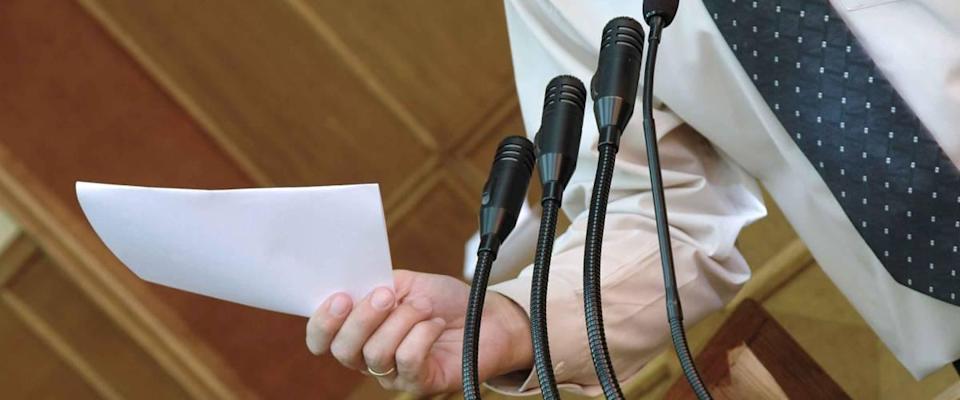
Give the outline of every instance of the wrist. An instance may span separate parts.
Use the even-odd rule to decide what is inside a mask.
[[[488,296],[495,299],[498,319],[505,332],[505,345],[503,357],[500,364],[499,373],[504,374],[516,371],[533,369],[533,352],[531,340],[531,327],[529,317],[525,309],[508,297],[498,292],[489,291]]]

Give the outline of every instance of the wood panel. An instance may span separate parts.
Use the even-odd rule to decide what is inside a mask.
[[[62,272],[45,257],[39,254],[23,266],[15,278],[6,284],[5,300],[20,312],[35,320],[42,330],[47,332],[47,339],[71,353],[68,357],[81,361],[79,367],[92,370],[100,382],[109,378],[109,383],[103,383],[116,398],[164,399],[189,397],[182,387],[136,343],[112,321],[78,288],[64,276]]]
[[[727,357],[730,350],[743,345],[748,347],[775,380],[777,385],[792,399],[846,399],[850,398],[800,346],[773,317],[766,312],[761,305],[751,299],[741,303],[697,357],[696,361],[704,383],[712,390],[729,385],[731,367]],[[695,398],[688,383],[682,380],[675,383],[664,398],[670,399],[691,399]],[[737,398],[727,393],[724,397],[719,395],[722,390],[718,391],[718,398]]]
[[[798,240],[797,235],[785,218],[782,212],[764,190],[763,194],[768,213],[768,216],[754,223],[743,230],[737,240],[737,246],[753,270],[754,274],[758,273],[762,266],[782,252],[792,243]]]
[[[96,302],[185,386],[194,395],[239,394],[245,391],[239,386],[226,390],[220,380],[230,374],[210,373],[199,360],[210,354],[183,329],[174,337],[170,335],[179,325],[156,318],[162,307],[151,301],[146,285],[122,269],[109,270],[120,266],[85,226],[74,198],[73,186],[75,179],[92,179],[124,183],[161,184],[172,175],[187,180],[207,170],[206,162],[219,160],[226,165],[219,182],[214,179],[192,178],[201,186],[225,185],[222,177],[242,179],[228,158],[219,154],[216,147],[134,64],[75,3],[58,1],[7,1],[0,3],[0,47],[5,57],[0,69],[0,113],[0,203],[55,255],[59,264]],[[119,151],[128,145],[134,152]]]
[[[395,266],[399,268],[458,276],[462,276],[463,244],[476,229],[476,213],[465,205],[468,195],[471,201],[475,196],[470,196],[461,189],[450,176],[441,176],[431,183],[431,188],[409,213],[396,223],[390,234],[392,255]]]
[[[286,186],[366,182],[381,182],[384,193],[391,193],[428,153],[418,136],[361,81],[337,52],[319,37],[313,26],[286,2],[258,0],[239,3],[225,0],[198,2],[187,0],[132,2],[117,0],[90,0],[84,1],[100,20],[119,33],[129,46],[134,46],[141,61],[156,75],[167,77],[168,88],[176,95],[186,97],[191,113],[207,123],[206,128],[220,143],[237,150],[236,157],[249,162],[265,176],[270,184]]]
[[[465,164],[462,170],[461,181],[469,185],[469,190],[479,196],[482,190],[482,186],[488,174],[498,144],[504,137],[517,135],[526,136],[528,129],[533,130],[538,127],[525,128],[515,94],[513,96],[505,100],[499,109],[486,120],[484,126],[478,127],[477,131],[489,133],[472,136],[460,149]],[[535,177],[533,182],[537,182]]]
[[[3,360],[0,364],[0,387],[4,398],[15,399],[99,399],[100,397],[85,381],[40,340],[30,330],[6,305],[0,302],[0,349],[3,349]]]
[[[517,111],[502,5],[496,4],[425,1],[399,3],[310,1],[260,2],[232,8],[223,2],[149,2],[136,5],[116,0],[80,0],[145,67],[191,113],[231,156],[260,184],[293,185],[376,181],[382,183],[388,223],[390,230],[422,201],[440,172],[451,168],[470,181],[468,187],[480,186],[462,163],[477,142],[501,133],[492,129]],[[461,215],[477,206],[472,197],[451,211]],[[473,217],[455,223],[475,225]]]
[[[83,219],[73,194],[73,182],[78,179],[153,185],[212,188],[253,186],[253,181],[112,39],[75,2],[47,1],[8,1],[0,3],[0,49],[11,61],[0,64],[0,142],[0,200],[56,257],[57,263],[116,320],[166,368],[172,368],[193,397],[243,397],[248,386],[264,396],[320,396],[332,398],[343,397],[361,377],[335,367],[333,363],[307,359],[303,339],[304,320],[264,313],[180,292],[155,287],[135,278],[101,245]],[[227,382],[227,388],[217,387],[216,378]],[[241,332],[243,340],[232,339]]]
[[[111,317],[129,321],[139,319],[122,315],[132,309],[160,316],[177,337],[158,336],[169,342],[211,348],[222,361],[206,360],[214,365],[229,365],[246,385],[265,397],[343,397],[361,377],[338,368],[331,360],[310,358],[303,345],[303,320],[228,304],[146,284],[132,277],[97,241],[85,225],[74,200],[73,181],[79,179],[147,185],[212,188],[377,181],[384,184],[394,241],[424,246],[435,233],[423,223],[432,218],[419,204],[433,204],[447,234],[432,252],[410,255],[410,265],[427,265],[432,272],[458,273],[463,239],[475,228],[475,195],[465,195],[465,184],[439,172],[458,168],[466,151],[442,152],[465,138],[487,135],[503,116],[504,100],[515,110],[502,9],[453,4],[443,12],[469,13],[476,18],[450,38],[427,43],[424,56],[471,44],[479,60],[471,78],[465,75],[463,60],[436,60],[398,53],[382,69],[372,55],[376,43],[367,41],[368,50],[344,51],[368,39],[331,27],[316,3],[249,2],[238,8],[234,3],[81,1],[86,11],[111,32],[109,37],[71,2],[13,1],[0,5],[0,48],[15,61],[0,66],[0,111],[0,154],[7,172],[1,199],[56,256],[56,264],[100,300],[114,296],[96,291],[98,279],[119,279],[108,286],[149,309],[109,308]],[[419,26],[419,36],[403,37],[403,30],[439,19],[394,7],[407,18],[404,28],[382,27],[391,44],[419,52],[416,43],[430,33]],[[130,333],[157,357],[167,357],[152,344],[151,333]],[[396,77],[426,67],[418,82]],[[52,312],[51,299],[30,298]],[[155,294],[166,306],[150,300]],[[81,268],[108,268],[85,272]],[[114,39],[128,52],[119,51]],[[178,379],[202,379],[178,375]]]
[[[0,146],[0,207],[11,213],[57,262],[57,266],[65,272],[111,319],[115,321],[189,391],[194,398],[245,398],[244,390],[204,347],[197,342],[187,329],[148,293],[146,285],[129,274],[114,274],[126,271],[102,245],[80,216],[74,216],[20,164],[16,162],[4,147]],[[225,385],[225,380],[234,382],[229,386]]]
[[[442,148],[450,148],[464,135],[474,134],[473,127],[488,117],[494,102],[514,93],[513,77],[502,1],[453,1],[419,0],[396,2],[386,2],[374,0],[349,1],[303,0],[330,29],[324,30],[325,36],[336,35],[332,40],[344,43],[359,62],[368,67],[373,79],[378,81],[418,118]]]
[[[25,303],[9,290],[9,284],[41,256],[37,246],[13,225],[14,236],[0,247],[0,305],[9,309],[10,313],[4,314],[5,318],[17,319],[14,321],[4,321],[0,323],[15,325],[23,325],[29,329],[31,334],[41,341],[50,351],[42,353],[45,358],[59,358],[55,361],[41,360],[37,363],[64,364],[71,367],[73,374],[78,375],[95,392],[101,397],[108,399],[120,399],[118,392],[72,348],[40,317],[35,314]],[[30,368],[30,364],[19,364],[18,368]],[[6,346],[12,346],[9,342]]]

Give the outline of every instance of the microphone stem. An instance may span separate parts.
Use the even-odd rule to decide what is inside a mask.
[[[560,200],[556,198],[547,198],[542,201],[542,218],[534,263],[530,305],[531,319],[531,333],[533,345],[535,365],[543,399],[552,400],[560,399],[550,356],[547,326],[547,316],[546,309],[549,273],[552,252],[555,236]]]
[[[653,16],[650,22],[650,32],[648,38],[647,54],[642,86],[642,108],[644,135],[649,167],[649,171],[661,260],[668,320],[672,340],[684,374],[697,398],[701,400],[712,399],[702,382],[689,350],[684,329],[682,312],[673,261],[672,248],[658,151],[657,136],[652,110],[654,73],[657,54],[664,22],[661,16]]]
[[[499,246],[496,239],[484,238],[478,251],[478,258],[470,291],[464,325],[464,331],[462,367],[462,375],[464,398],[468,400],[477,400],[481,398],[479,390],[480,386],[478,375],[478,352],[481,320],[486,291],[491,267],[496,257],[496,250]]]
[[[605,338],[602,315],[601,286],[600,281],[601,251],[605,219],[620,133],[617,127],[610,125],[600,132],[599,158],[590,205],[584,251],[584,304],[589,346],[595,369],[606,399],[624,400],[609,354]]]

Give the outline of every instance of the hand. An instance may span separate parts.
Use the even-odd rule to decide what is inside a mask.
[[[452,277],[401,270],[394,270],[395,293],[387,288],[378,288],[354,306],[349,295],[341,293],[333,295],[322,304],[307,324],[306,343],[311,352],[317,355],[330,353],[344,366],[366,373],[368,367],[379,372],[396,371],[387,376],[376,378],[384,388],[422,394],[454,391],[462,387],[461,378],[462,346],[464,318],[470,286]],[[532,368],[532,352],[529,320],[524,310],[512,301],[496,292],[487,292],[480,335],[479,377],[481,381],[513,371]]]

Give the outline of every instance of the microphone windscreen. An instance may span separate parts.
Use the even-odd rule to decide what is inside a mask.
[[[673,20],[677,12],[679,4],[679,0],[644,0],[643,9],[644,19],[649,25],[653,16],[660,16],[663,20],[663,27],[668,26]]]
[[[634,102],[636,97],[641,68],[642,52],[644,44],[644,33],[641,24],[630,17],[618,17],[609,21],[603,30],[597,69],[591,82],[591,95],[594,100],[594,111],[598,128],[602,129],[607,126],[616,126],[622,131],[632,115]]]
[[[490,172],[482,193],[480,215],[480,233],[482,237],[492,234],[497,236],[500,242],[504,241],[514,227],[525,198],[535,162],[535,149],[533,143],[523,136],[512,136],[504,139],[498,146]]]
[[[563,146],[555,143],[564,141],[567,137],[569,132],[574,132],[579,135],[582,125],[583,115],[587,94],[583,83],[577,78],[567,75],[561,75],[552,79],[548,84],[545,92],[544,105],[541,120],[541,126],[537,137],[538,141],[542,139],[547,142],[535,143],[540,150],[546,150],[550,152],[559,152]]]
[[[584,111],[587,93],[583,83],[573,76],[561,75],[551,80],[546,88],[541,125],[535,139],[538,169],[542,184],[546,185],[551,182],[558,184],[561,191],[569,181],[575,169],[582,129]],[[543,195],[555,195],[544,191]]]

